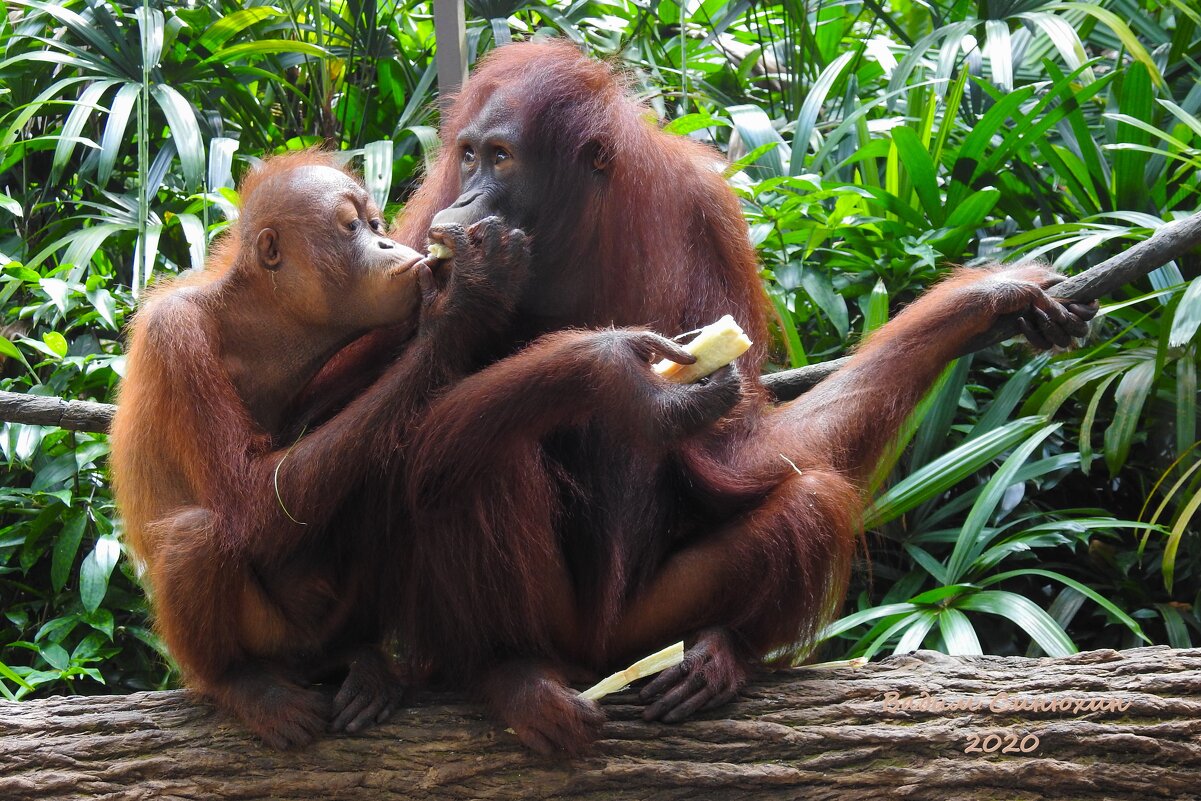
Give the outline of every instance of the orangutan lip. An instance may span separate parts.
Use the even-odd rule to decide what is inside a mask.
[[[391,277],[396,277],[408,272],[415,268],[425,258],[419,255],[416,259],[412,259],[397,266],[389,268],[387,274]]]

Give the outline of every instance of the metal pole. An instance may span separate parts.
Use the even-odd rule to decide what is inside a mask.
[[[449,95],[459,89],[467,79],[467,54],[464,0],[433,0],[436,43],[436,58],[440,102],[444,105]]]

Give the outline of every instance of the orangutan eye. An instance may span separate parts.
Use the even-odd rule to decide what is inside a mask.
[[[512,158],[512,156],[506,149],[498,147],[495,152],[494,157],[494,164],[499,164]]]
[[[464,164],[474,164],[476,159],[476,154],[473,148],[467,146],[463,151],[462,160]]]
[[[348,223],[347,226],[348,230],[353,233],[358,231],[361,225],[361,221],[356,218]]]
[[[383,228],[382,220],[379,218],[374,218],[370,221],[370,225],[373,231],[377,232],[381,232]]]

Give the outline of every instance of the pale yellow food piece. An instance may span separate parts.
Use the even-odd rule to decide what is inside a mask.
[[[449,247],[440,243],[430,243],[427,248],[428,254],[436,259],[450,259],[453,255],[453,250]]]
[[[658,673],[681,663],[684,657],[684,645],[682,641],[638,661],[626,669],[613,674],[580,694],[588,700],[598,700],[607,695],[621,690],[634,681]]]
[[[692,383],[709,375],[732,362],[748,350],[752,343],[731,315],[726,315],[716,322],[702,329],[692,341],[683,346],[684,350],[697,357],[697,362],[691,365],[682,365],[666,360],[661,361],[652,368],[669,381],[683,384]]]

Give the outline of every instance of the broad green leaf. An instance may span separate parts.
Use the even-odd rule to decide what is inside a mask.
[[[897,518],[924,501],[942,494],[997,456],[1028,437],[1032,431],[1045,423],[1043,417],[1024,417],[954,448],[910,475],[879,496],[865,514],[864,527],[870,529]]]
[[[23,217],[24,213],[20,202],[5,194],[0,193],[0,208],[5,210],[17,217]]]
[[[1169,338],[1169,346],[1176,348],[1183,347],[1192,340],[1201,324],[1201,276],[1191,282],[1178,303],[1172,322]]]
[[[1003,591],[982,591],[977,593],[961,597],[956,605],[959,610],[977,611],[1004,617],[1019,626],[1051,657],[1061,657],[1076,653],[1078,649],[1061,627],[1045,611],[1023,596]]]
[[[42,646],[39,650],[41,656],[53,669],[60,671],[66,671],[70,665],[70,657],[66,650],[61,646],[56,643],[49,643]]]
[[[912,603],[898,603],[879,606],[853,613],[831,623],[822,630],[816,639],[823,640],[835,636],[865,623],[885,617],[917,611],[919,607]]]
[[[80,599],[86,611],[96,612],[108,591],[109,578],[115,565],[121,548],[113,537],[102,537],[97,539],[95,547],[83,561],[80,571]]]
[[[128,123],[141,88],[139,84],[126,83],[117,90],[111,103],[103,135],[101,139],[99,159],[97,165],[97,180],[101,186],[106,185],[110,179],[122,146],[125,142],[124,138]]]
[[[233,36],[263,20],[278,17],[284,13],[281,9],[268,6],[259,6],[237,10],[216,20],[199,38],[197,43],[213,53]]]
[[[707,112],[699,112],[684,115],[673,120],[664,127],[664,131],[677,135],[685,136],[699,130],[715,127],[730,127],[729,120],[721,117],[717,117]]]
[[[205,160],[204,147],[197,121],[191,105],[176,89],[165,84],[155,84],[150,91],[165,115],[179,156],[182,169],[189,188],[197,189],[203,186]]]
[[[866,311],[864,315],[863,333],[867,334],[883,325],[887,322],[889,315],[889,294],[882,278],[877,280],[869,296]]]
[[[1151,644],[1151,640],[1145,634],[1137,622],[1112,602],[1089,587],[1060,573],[1037,568],[1025,568],[993,575],[977,581],[981,587],[994,585],[1019,576],[1039,576],[1059,582],[1092,600],[1123,623],[1127,628],[1146,643]],[[1051,527],[1058,524],[1045,524]]]
[[[1143,407],[1154,385],[1157,370],[1155,361],[1148,360],[1137,365],[1123,376],[1115,392],[1115,407],[1112,421],[1104,435],[1106,465],[1114,476],[1125,463],[1133,440],[1137,432]]]
[[[810,298],[827,317],[839,333],[840,338],[845,339],[849,332],[849,316],[845,301],[834,289],[831,277],[817,268],[809,267],[803,270],[801,278],[802,285]]]
[[[916,133],[908,127],[900,126],[892,129],[892,138],[910,181],[926,214],[935,226],[941,226],[944,218],[941,197],[937,182],[937,169],[930,155],[922,145]]]
[[[69,348],[68,344],[64,336],[60,333],[56,331],[51,331],[43,334],[42,340],[51,351],[56,355],[61,358],[66,356]]]
[[[369,191],[380,210],[386,207],[390,194],[392,182],[393,144],[390,140],[379,140],[367,144],[364,148],[364,170],[363,177]]]
[[[794,130],[792,157],[787,174],[795,176],[800,175],[804,169],[805,154],[809,151],[812,135],[821,109],[834,85],[857,54],[855,50],[849,50],[839,56],[826,66],[811,86],[799,113]]]
[[[758,178],[788,175],[785,165],[789,162],[790,155],[788,146],[775,129],[766,113],[759,106],[749,105],[735,105],[727,108],[727,112],[744,148],[749,152],[764,148],[755,162],[761,171]]]
[[[926,610],[922,612],[904,631],[893,651],[894,654],[901,654],[921,648],[926,636],[937,621],[940,613]]]
[[[87,518],[85,513],[80,510],[72,510],[56,539],[51,562],[51,586],[56,593],[61,592],[69,577],[85,529]]]
[[[1146,153],[1128,149],[1117,151],[1114,157],[1113,183],[1118,205],[1124,208],[1141,208],[1144,204],[1148,189],[1144,174],[1148,158]],[[1150,75],[1142,65],[1135,63],[1126,69],[1121,87],[1120,108],[1123,115],[1148,124],[1151,120],[1153,96]],[[1120,122],[1117,129],[1117,142],[1145,145],[1149,142],[1146,129]]]
[[[948,608],[941,611],[938,616],[940,632],[947,647],[947,653],[953,655],[982,655],[982,650],[974,628],[967,616],[957,609],[953,608]]]

